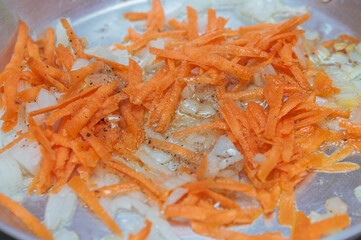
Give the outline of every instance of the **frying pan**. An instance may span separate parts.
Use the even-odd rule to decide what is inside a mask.
[[[18,18],[24,20],[32,31],[40,33],[57,19],[61,17],[69,17],[72,21],[72,26],[79,37],[86,36],[90,47],[98,45],[107,46],[115,42],[119,42],[126,33],[129,24],[122,20],[123,13],[130,11],[146,11],[150,6],[150,2],[145,0],[61,0],[0,0],[0,70],[2,70],[9,59],[14,45]],[[308,214],[312,211],[322,212],[326,200],[331,197],[338,196],[348,204],[348,212],[352,219],[351,227],[326,239],[355,239],[361,232],[361,204],[354,195],[354,188],[361,185],[361,170],[355,172],[330,174],[324,173],[315,173],[306,178],[296,190],[296,200],[298,209]],[[303,26],[307,29],[320,31],[325,39],[334,37],[344,32],[361,38],[361,30],[359,26],[361,19],[361,1],[355,0],[320,0],[292,1],[284,1],[289,5],[302,6],[306,5],[310,7],[312,15],[311,19]],[[72,222],[67,228],[77,231],[81,239],[99,239],[110,233],[105,226],[82,207],[78,206]],[[5,209],[0,206],[0,230],[18,239],[32,240],[37,238],[25,227],[23,223]],[[273,223],[267,223],[262,220],[257,220],[250,226],[244,227],[239,230],[253,235],[265,231],[280,231],[286,234],[290,231]],[[31,196],[26,198],[23,204],[28,210],[41,220],[43,219],[46,202],[46,196],[37,197]],[[182,239],[205,239],[196,236],[188,229],[182,228],[176,230]],[[229,17],[236,18],[227,12],[226,1],[221,1],[222,9],[219,13]],[[165,11],[179,1],[165,0],[164,5]],[[348,161],[359,163],[361,156],[351,156]],[[205,0],[193,0],[194,3]]]

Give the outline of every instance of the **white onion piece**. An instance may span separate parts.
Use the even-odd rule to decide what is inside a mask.
[[[354,189],[354,193],[357,199],[361,202],[361,185],[359,186]]]
[[[342,201],[339,197],[334,197],[328,199],[325,204],[325,209],[329,212],[335,215],[339,215],[347,213],[347,208],[348,208],[347,204]]]
[[[176,189],[171,193],[166,201],[165,200],[164,206],[176,203],[179,200],[188,192],[188,189],[184,188],[178,188]]]
[[[187,183],[191,182],[195,182],[196,180],[196,178],[192,176],[185,173],[181,173],[177,175],[179,176],[173,177],[171,178],[162,184],[162,187],[166,188],[167,190],[171,190],[179,187]]]
[[[11,197],[17,193],[22,190],[23,185],[22,174],[18,164],[16,160],[9,154],[5,152],[5,153],[1,154],[0,157],[0,192],[6,195]]]
[[[67,37],[66,31],[63,27],[60,21],[60,19],[56,25],[55,31],[56,41],[56,46],[58,46],[60,44],[64,45],[65,47],[69,46],[68,35]],[[71,24],[71,20],[68,18],[65,19]]]
[[[350,51],[352,52],[348,52],[348,56],[349,58],[352,62],[361,63],[361,54],[356,53],[358,52]]]
[[[202,117],[205,118],[207,118],[215,115],[216,113],[216,111],[210,103],[206,102],[199,104],[199,108],[197,114]]]
[[[258,153],[254,156],[253,161],[256,163],[261,164],[266,160],[266,156],[262,154]]]
[[[212,151],[212,153],[217,154],[215,155],[226,157],[240,155],[240,153],[236,148],[232,142],[224,135],[220,136]]]
[[[220,161],[218,163],[220,169],[224,169],[233,164],[242,160],[243,159],[243,155],[239,154],[228,158],[220,159]],[[243,167],[243,162],[242,165]]]
[[[169,162],[172,158],[172,155],[170,154],[168,154],[159,150],[153,150],[149,148],[150,147],[144,145],[144,148],[150,156],[158,162],[162,164]]]
[[[133,207],[136,211],[147,219],[152,222],[152,229],[150,234],[147,239],[156,239],[154,240],[163,239],[172,239],[176,240],[180,238],[175,233],[173,229],[167,221],[161,218],[158,208],[156,206],[152,207],[151,207],[144,203],[139,201],[137,198],[132,198],[131,196],[131,202]]]
[[[35,177],[36,173],[40,170],[40,162],[42,158],[42,155],[40,151],[40,146],[38,142],[29,140],[30,139],[24,139],[9,150],[9,152],[18,162],[21,165]]]
[[[149,44],[149,46],[160,49],[164,49],[165,45],[165,43],[166,39],[158,38],[160,39],[150,41]]]
[[[264,76],[269,74],[272,75],[277,75],[277,73],[273,67],[273,66],[269,64],[265,66],[260,69],[260,71],[263,78]]]
[[[166,175],[171,175],[174,173],[165,166],[161,164],[150,155],[146,150],[146,148],[150,148],[148,146],[142,145],[137,151],[135,155],[146,165],[150,167],[151,169],[160,171],[161,172]],[[166,159],[160,159],[163,160],[168,160]]]
[[[355,47],[355,51],[359,54],[361,54],[361,43],[357,44]]]
[[[225,170],[220,170],[218,174],[215,176],[222,178],[228,178],[232,179],[237,182],[241,181],[240,180],[238,171],[231,169],[223,169]]]
[[[74,214],[76,208],[77,202],[77,197],[75,193],[66,185],[56,194],[50,194],[48,201],[46,205],[45,214],[45,219],[44,221],[47,228],[51,230],[55,230],[63,223],[65,223],[71,220]]]
[[[296,46],[293,46],[292,49],[295,54],[297,57],[302,68],[305,69],[307,66],[307,60],[305,56],[305,54],[302,47],[302,43],[303,42],[299,43],[298,42],[301,38],[299,38],[299,40],[297,42]]]
[[[128,65],[129,63],[129,56],[127,51],[125,50],[116,50],[112,51],[111,49],[105,47],[97,46],[96,47],[92,47],[84,50],[86,54],[93,55],[99,57],[125,65]]]
[[[307,40],[311,40],[311,41],[320,39],[320,35],[318,31],[314,30],[307,30],[304,35]]]
[[[80,239],[76,232],[67,230],[68,229],[63,228],[62,229],[54,233],[54,236],[55,240],[78,240]]]
[[[121,180],[119,176],[115,174],[109,172],[102,168],[98,167],[96,167],[91,177],[91,181],[96,184],[98,188],[115,184],[120,183]]]
[[[355,123],[361,124],[361,102],[357,104],[352,111],[350,115],[349,120]]]
[[[180,107],[181,111],[187,114],[194,115],[196,114],[199,108],[199,102],[194,99],[184,99],[186,100],[182,101]]]
[[[204,174],[205,177],[214,178],[217,174],[219,171],[218,159],[217,155],[212,152],[210,152],[207,157],[207,168]]]
[[[317,47],[316,52],[316,56],[318,60],[318,62],[319,60],[321,64],[322,63],[328,58],[331,56],[331,52],[327,49],[321,45]]]
[[[333,64],[340,65],[338,64],[344,65],[348,63],[349,61],[348,57],[345,54],[341,53],[334,53],[336,54],[332,54],[330,58],[326,61],[324,61],[324,64]]]
[[[26,103],[26,112],[28,113],[32,111],[38,110],[44,108],[57,104],[57,99],[55,95],[48,91],[42,88],[39,93],[35,102]],[[40,125],[43,123],[48,115],[49,114],[44,114],[40,115],[34,116],[34,119],[37,124]]]
[[[89,61],[84,59],[78,58],[74,63],[72,66],[71,72],[72,71],[74,71],[82,68],[88,65],[89,63]]]
[[[130,233],[134,234],[140,231],[144,226],[145,218],[140,214],[136,212],[128,210],[122,210],[120,209],[117,213],[115,219],[118,224],[119,224],[125,236],[126,236]],[[132,202],[132,199],[128,198],[128,201]],[[110,240],[112,238],[105,238]],[[124,239],[128,239],[127,237]]]
[[[183,90],[181,95],[183,99],[184,98],[191,98],[194,94],[195,88],[194,84],[188,84]]]
[[[333,131],[338,131],[342,130],[339,126],[338,120],[336,119],[329,119],[331,120],[326,119],[322,121],[317,124],[317,125],[323,129]]]
[[[132,208],[131,199],[127,196],[118,196],[120,197],[112,198],[108,198],[102,197],[99,202],[109,215],[113,218],[117,215],[118,211],[131,210]]]
[[[309,216],[309,217],[311,221],[311,223],[319,222],[320,221],[333,217],[333,214],[329,212],[324,214],[320,214],[316,212],[312,211]]]
[[[165,141],[165,139],[160,133],[154,132],[151,128],[145,127],[145,129],[144,129],[147,136],[152,139],[156,139],[158,140]]]
[[[317,96],[316,97],[315,103],[320,106],[323,106],[328,103],[328,100],[324,98]]]

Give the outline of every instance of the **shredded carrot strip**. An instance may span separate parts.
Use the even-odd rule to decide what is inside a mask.
[[[347,214],[339,215],[319,221],[312,224],[305,214],[301,212],[297,212],[295,224],[293,228],[292,239],[318,239],[322,237],[326,236],[336,231],[342,230],[349,226],[350,222],[350,219]]]
[[[280,198],[278,213],[278,220],[281,225],[293,226],[293,225],[295,221],[296,213],[294,192],[292,191],[288,192],[282,191]]]
[[[197,48],[191,47],[186,47],[185,50],[185,54],[189,57],[196,62],[216,68],[222,71],[231,73],[240,78],[246,80],[250,79],[251,74],[249,69],[241,65],[231,63],[231,62],[224,58],[220,56],[215,54],[211,54],[206,51],[201,50]]]
[[[122,232],[119,227],[116,223],[107,213],[100,204],[96,197],[96,195],[91,191],[88,188],[81,178],[77,176],[75,176],[69,181],[69,185],[89,207],[95,214],[105,222],[112,231],[120,237],[124,237],[123,236]]]
[[[101,197],[105,197],[116,194],[129,192],[134,191],[140,191],[140,187],[135,183],[128,181],[130,182],[122,182],[118,184],[107,186],[93,190],[93,191],[97,196]]]
[[[66,31],[70,44],[71,45],[74,52],[75,57],[78,58],[87,59],[87,58],[84,52],[84,49],[81,42],[78,38],[73,30],[67,20],[63,18],[63,19],[60,20],[62,24],[62,25],[66,30]]]
[[[207,124],[202,125],[187,129],[177,132],[176,132],[172,135],[177,138],[194,132],[210,130],[211,129],[228,130],[228,126],[227,125],[224,121],[220,120],[218,121]]]
[[[5,152],[6,151],[10,149],[15,145],[25,138],[29,136],[28,135],[27,133],[17,133],[18,137],[8,144],[2,148],[0,150],[0,154]]]
[[[41,89],[41,87],[39,86],[35,87],[33,87],[22,91],[18,93],[17,92],[16,100],[23,103],[26,102],[30,102],[35,101]]]
[[[168,142],[155,139],[150,139],[149,141],[148,139],[148,144],[153,147],[158,148],[159,148],[165,151],[169,151],[181,156],[193,163],[199,163],[200,159],[199,155],[190,150],[187,149],[175,144]]]
[[[187,6],[187,10],[188,26],[188,40],[192,40],[197,38],[198,36],[198,13],[194,8]]]
[[[65,47],[64,45],[60,44],[59,44],[55,49],[56,54],[59,59],[66,69],[69,71],[71,70],[74,63],[76,61],[70,48],[71,47]]]
[[[148,15],[148,13],[136,12],[128,12],[124,14],[124,17],[130,21],[136,21],[143,20],[147,19]]]
[[[28,27],[25,22],[24,22],[20,20],[18,29],[17,38],[14,49],[13,53],[9,62],[6,66],[6,69],[11,69],[9,68],[15,67],[20,64],[24,57],[24,51],[27,41],[28,37]]]
[[[129,240],[146,240],[148,236],[149,235],[151,230],[152,224],[149,220],[146,220],[146,224],[144,228],[137,233],[136,235],[132,234],[129,235]]]
[[[1,193],[0,194],[0,205],[4,206],[16,216],[39,237],[42,239],[54,239],[51,234],[39,220],[18,203]]]
[[[57,104],[50,107],[45,108],[31,112],[29,114],[31,117],[49,112],[63,107],[81,98],[93,93],[94,92],[99,88],[99,86],[95,86],[85,90],[74,96],[63,101],[61,101]]]

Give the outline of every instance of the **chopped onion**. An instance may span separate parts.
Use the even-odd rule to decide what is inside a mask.
[[[199,108],[199,102],[194,99],[184,99],[186,100],[182,101],[180,107],[181,111],[187,114],[194,115],[196,114]]]
[[[183,99],[184,98],[191,98],[194,94],[195,88],[193,84],[188,84],[183,90],[181,95]]]
[[[327,102],[328,104],[328,100],[324,98],[317,96],[316,97],[315,103],[319,105],[320,106],[324,106]]]
[[[253,161],[254,162],[260,164],[261,164],[266,160],[266,156],[262,154],[258,153],[254,156]]]
[[[69,222],[72,218],[74,214],[77,204],[77,195],[72,191],[73,190],[66,185],[56,194],[50,194],[48,201],[46,205],[45,214],[45,219],[44,221],[47,228],[51,230],[55,230],[63,223]]]
[[[66,31],[63,27],[60,21],[59,19],[56,25],[55,33],[56,39],[56,46],[58,46],[60,44],[64,45],[65,47],[69,46],[68,35],[67,37]],[[71,24],[71,20],[68,18],[65,19]]]
[[[350,115],[349,120],[355,123],[361,124],[361,102],[357,104],[352,111]]]
[[[165,139],[160,133],[154,132],[151,128],[145,127],[145,129],[144,129],[146,134],[149,138],[156,139],[158,140],[165,141]]]
[[[188,189],[184,188],[178,188],[176,189],[171,193],[166,201],[165,200],[164,206],[176,203],[176,202],[184,196],[188,191]]]
[[[169,168],[163,165],[152,157],[148,152],[147,149],[150,151],[149,147],[145,145],[142,145],[137,151],[135,155],[147,166],[154,170],[160,171],[162,173],[166,175],[172,175],[173,173]],[[164,157],[165,155],[165,158],[159,160],[162,161],[168,161],[171,159],[168,159],[166,155],[157,154],[153,154],[153,156],[157,156],[157,157],[161,156]]]
[[[100,187],[112,185],[119,183],[121,180],[119,176],[115,174],[109,172],[100,167],[96,167],[91,177],[91,181],[97,185],[97,187]]]
[[[334,197],[328,199],[325,204],[325,209],[329,212],[335,215],[339,215],[347,213],[347,204],[342,201],[339,197]]]
[[[172,155],[170,154],[168,154],[159,150],[153,150],[148,147],[149,146],[144,146],[144,148],[150,156],[158,162],[162,164],[169,162],[172,158]]]
[[[358,43],[355,47],[355,51],[359,54],[361,54],[361,43]]]
[[[361,54],[356,53],[358,52],[350,51],[352,52],[348,52],[348,56],[351,61],[357,63],[361,63]]]
[[[240,153],[236,148],[232,142],[224,135],[220,136],[212,151],[215,155],[226,157],[240,155]]]
[[[103,197],[99,199],[101,200],[99,201],[102,206],[111,217],[114,218],[116,217],[118,211],[131,210],[132,208],[131,199],[127,196],[118,196],[120,197],[112,198],[107,198]]]
[[[162,187],[166,188],[167,190],[171,190],[179,187],[187,183],[196,181],[196,178],[192,176],[185,173],[179,173],[178,176],[174,177],[171,178],[162,184]]]
[[[120,226],[126,237],[130,232],[134,234],[140,231],[144,226],[145,218],[140,214],[136,212],[130,210],[120,209],[117,213],[115,219],[116,221]],[[128,198],[127,201],[132,202],[132,199]],[[111,240],[108,238],[107,238],[107,239]],[[127,239],[129,238],[124,238]]]
[[[269,64],[265,66],[260,69],[260,70],[262,77],[263,77],[268,74],[273,75],[277,75],[277,73],[272,65]]]
[[[354,193],[357,199],[361,202],[361,185],[359,186],[354,189]]]
[[[72,66],[71,72],[72,71],[74,71],[82,68],[88,65],[89,63],[89,61],[81,58],[78,58],[74,63]]]
[[[309,216],[312,224],[313,223],[317,222],[333,217],[333,214],[328,212],[329,213],[324,214],[320,214],[316,212],[312,211],[311,212]]]
[[[239,154],[228,158],[221,159],[218,163],[220,169],[224,169],[233,164],[242,160],[243,159],[243,155]],[[243,167],[243,163],[242,161],[242,165]]]
[[[293,51],[297,57],[302,68],[305,69],[306,69],[307,65],[307,61],[303,47],[302,38],[299,37],[295,46],[292,47]]]
[[[38,110],[44,108],[57,104],[57,100],[56,96],[47,90],[46,90],[42,88],[39,93],[35,102],[26,103],[26,112],[28,113],[32,111]],[[40,125],[43,123],[48,115],[49,114],[44,114],[40,115],[34,116],[34,119],[37,124]]]
[[[199,108],[197,114],[202,117],[207,118],[215,115],[216,113],[216,111],[212,105],[208,102],[204,102],[200,104],[199,103]]]
[[[92,47],[84,50],[86,54],[93,55],[99,57],[125,65],[128,65],[129,63],[129,55],[127,51],[125,50],[116,50],[112,51],[111,49],[105,47],[97,46],[96,47]]]
[[[74,231],[70,231],[64,228],[63,228],[58,231],[54,233],[54,236],[55,240],[78,240],[80,239],[76,232]]]
[[[40,170],[40,162],[42,158],[42,155],[40,149],[40,145],[38,142],[27,139],[24,139],[9,150],[9,152],[18,162],[21,165],[35,177],[36,173]]]
[[[314,30],[307,30],[304,35],[307,40],[316,41],[314,40],[319,40],[320,38],[320,33],[318,31]]]
[[[22,173],[21,174],[20,168],[16,160],[6,152],[0,155],[0,192],[6,195],[11,197],[17,193],[22,190],[23,186]]]

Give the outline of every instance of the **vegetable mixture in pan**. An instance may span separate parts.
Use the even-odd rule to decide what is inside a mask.
[[[153,0],[151,9],[147,12],[130,12],[123,15],[128,21],[145,21],[143,29],[129,28],[123,42],[107,47],[87,47],[87,39],[78,37],[67,20],[62,18],[56,30],[49,28],[37,39],[31,39],[26,23],[20,21],[14,51],[10,61],[0,76],[1,106],[0,204],[6,207],[25,223],[38,237],[45,239],[79,239],[78,235],[65,227],[71,221],[78,201],[92,212],[118,237],[130,239],[179,239],[172,225],[188,225],[195,233],[217,239],[318,239],[348,227],[351,220],[347,212],[347,205],[338,197],[329,199],[325,204],[326,214],[313,213],[309,216],[297,209],[294,192],[300,182],[312,172],[347,172],[359,169],[359,164],[341,161],[361,150],[361,112],[360,97],[353,93],[353,82],[361,73],[361,43],[357,38],[344,34],[333,40],[321,41],[318,32],[298,28],[312,16],[306,11],[295,11],[293,17],[277,23],[264,23],[232,29],[227,26],[228,19],[218,16],[215,10],[208,8],[206,25],[202,29],[197,11],[191,7],[186,8],[186,18],[182,20],[173,18],[167,21],[160,0]],[[289,227],[291,236],[284,236],[279,232],[267,232],[257,235],[249,235],[237,231],[237,226],[250,224],[259,218],[268,218],[275,212],[280,225]],[[24,198],[23,189],[30,195],[49,195],[43,223],[27,211],[21,204]],[[121,225],[116,219],[132,215],[136,224]],[[121,217],[116,217],[121,208]]]

